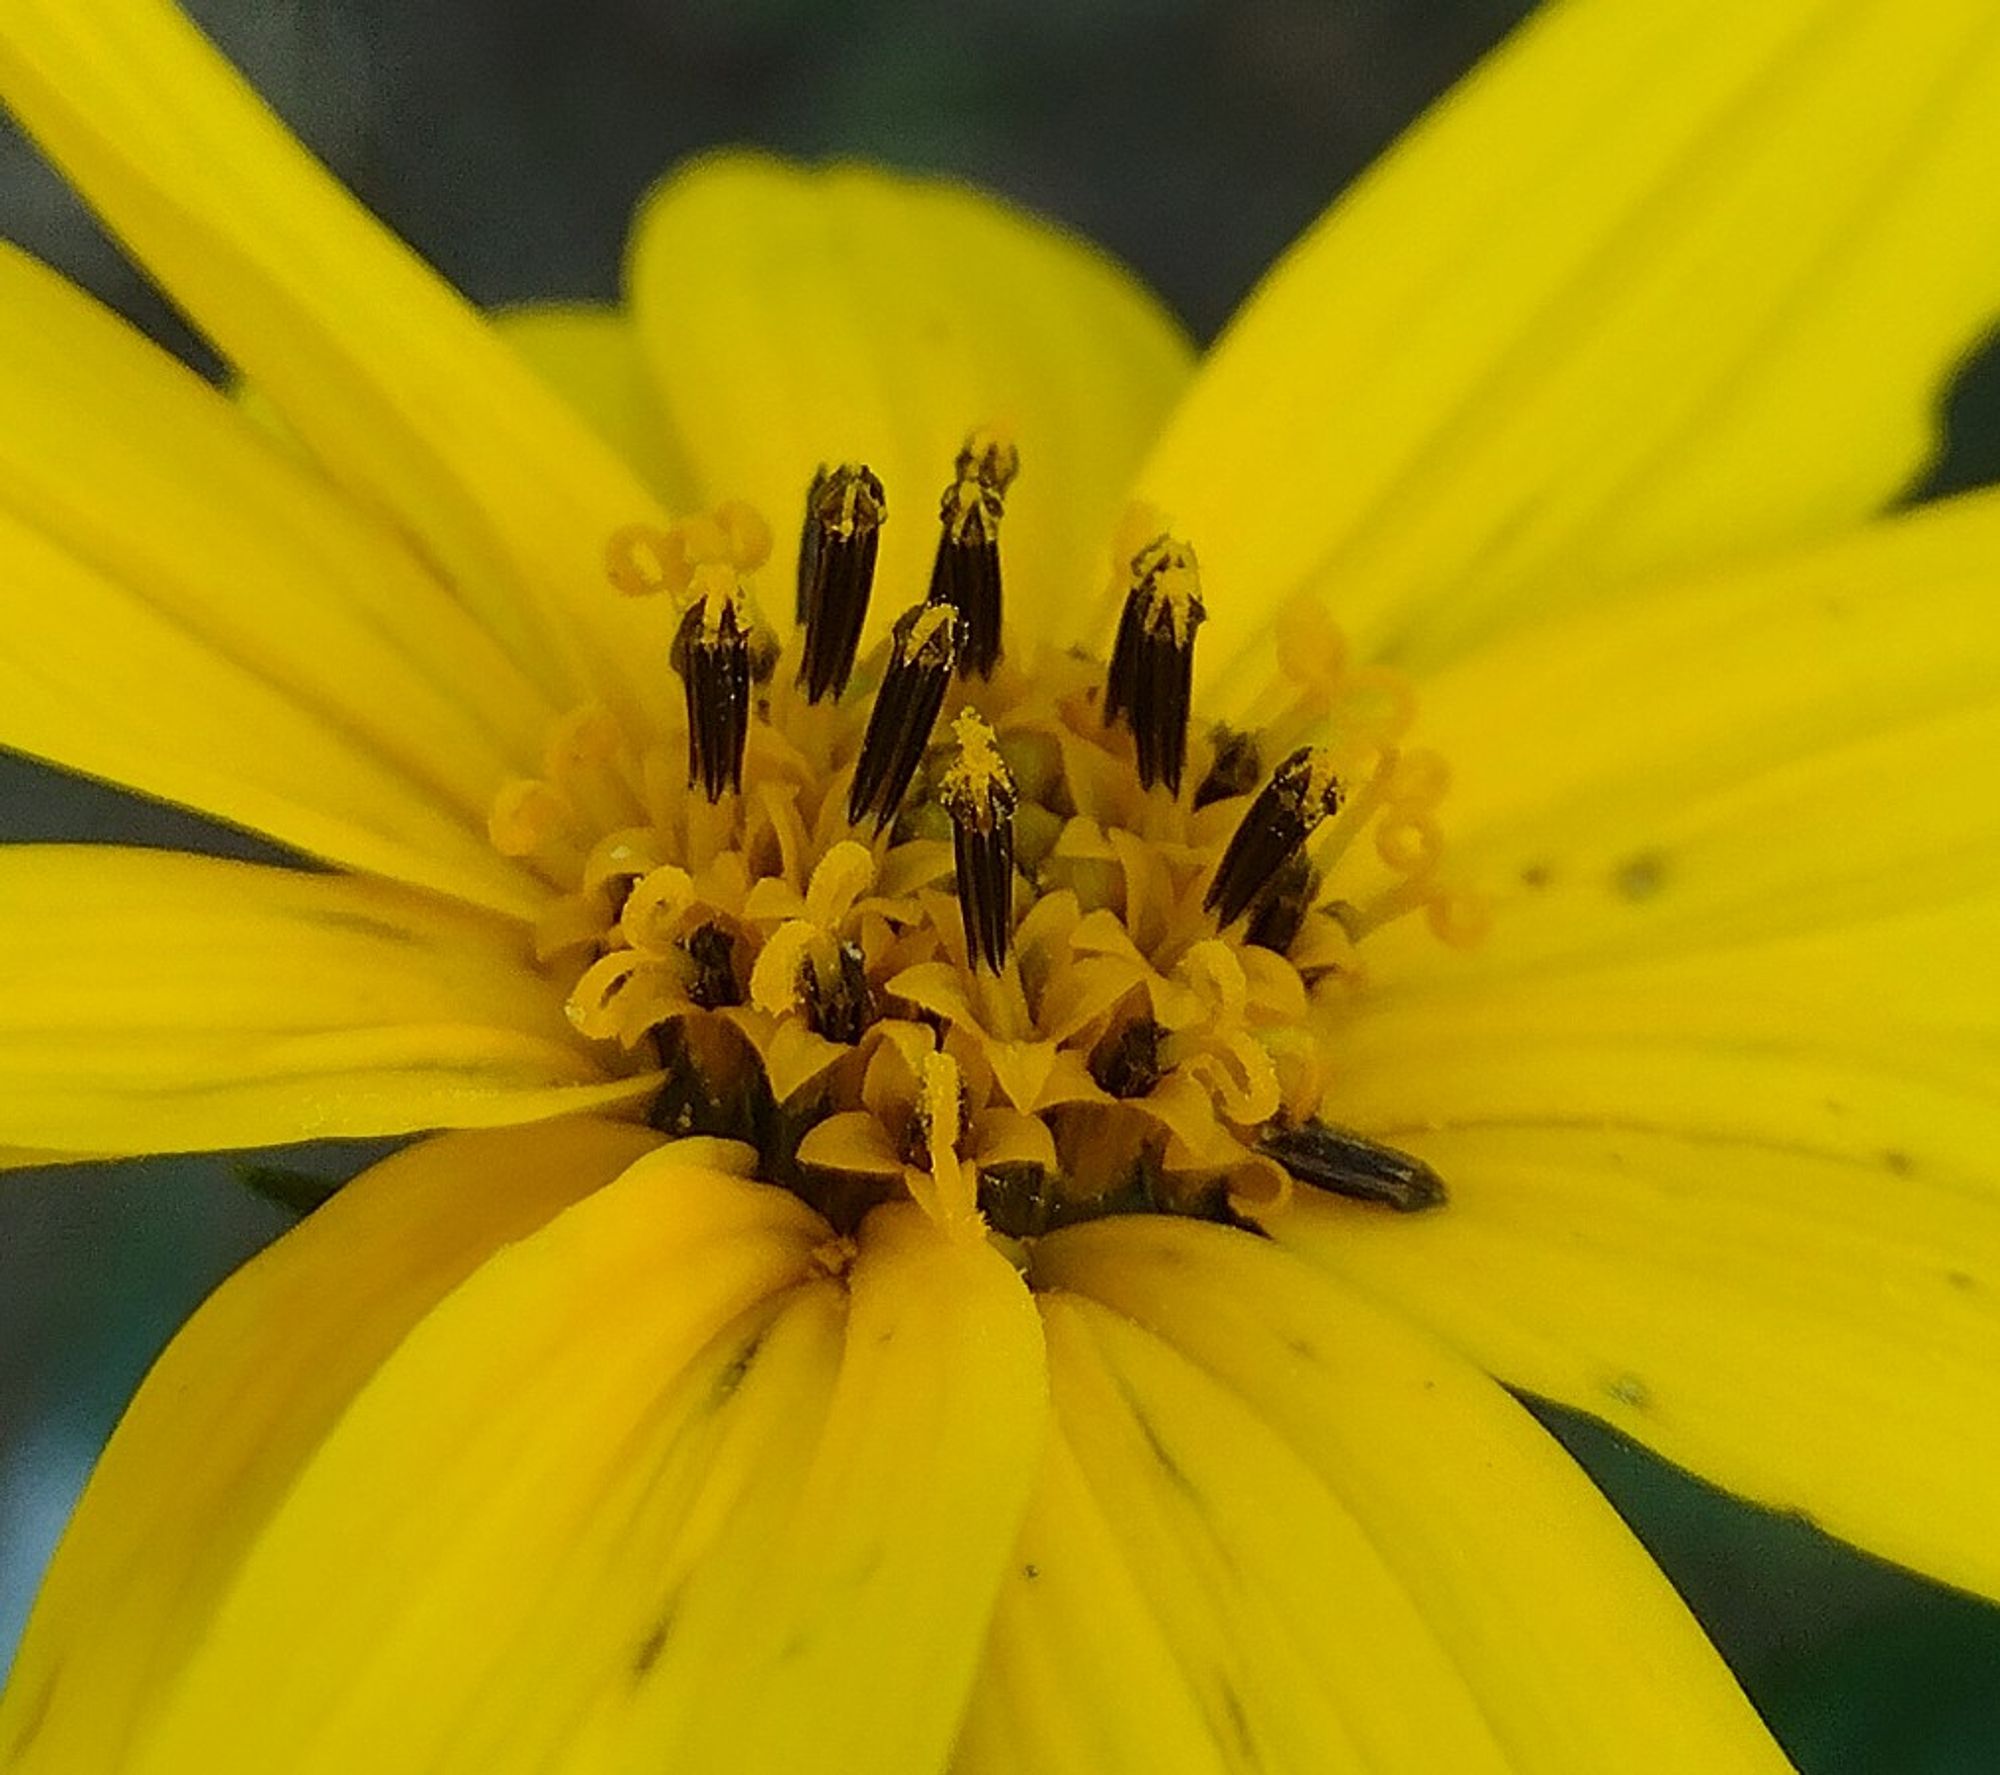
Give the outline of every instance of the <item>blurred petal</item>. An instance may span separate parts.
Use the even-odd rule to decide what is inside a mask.
[[[73,1153],[50,1149],[13,1146],[0,1146],[0,1170],[12,1170],[41,1167],[49,1165],[116,1158],[120,1155],[103,1152]]]
[[[817,171],[742,153],[708,158],[667,180],[648,201],[637,227],[628,274],[634,312],[661,403],[708,501],[744,497],[764,511],[780,540],[765,614],[788,625],[797,529],[808,486],[818,465],[864,460],[884,481],[891,519],[883,533],[872,616],[877,631],[925,594],[938,535],[937,504],[968,431],[991,422],[1010,428],[1023,454],[1020,476],[1008,498],[1002,546],[1015,636],[1042,622],[1075,633],[1079,595],[1096,602],[1124,492],[1142,452],[1189,372],[1189,346],[1152,297],[1110,259],[1074,236],[961,186],[845,165]]]
[[[486,841],[485,813],[500,785],[536,760],[551,710],[390,532],[368,520],[202,381],[60,278],[12,249],[0,248],[0,551],[10,589],[7,646],[0,658],[0,741],[264,832],[311,853],[507,910],[532,912],[540,891]]]
[[[633,319],[617,306],[576,302],[522,304],[491,314],[490,323],[530,368],[645,480],[671,511],[686,512],[697,506],[691,470],[671,438],[654,397]]]
[[[556,988],[532,970],[519,928],[378,884],[163,852],[88,846],[4,846],[0,858],[0,1142],[85,1155],[246,1147],[313,1138],[528,1121],[637,1097],[647,1081],[609,1079],[565,1022]]]
[[[595,693],[645,697],[651,662],[665,644],[666,612],[618,599],[605,584],[603,546],[618,527],[657,515],[652,497],[455,293],[350,198],[168,0],[20,0],[0,14],[0,96],[117,234],[243,374],[258,385],[333,476],[406,526],[471,608],[558,703]]]
[[[494,1252],[609,1180],[658,1140],[647,1129],[589,1120],[436,1138],[373,1167],[235,1275],[199,1311],[158,1361],[99,1462],[42,1591],[0,1707],[0,1757],[23,1774],[115,1768],[131,1733],[146,1722],[185,1659],[267,1513],[277,1505],[354,1396],[412,1326]]]
[[[1582,1474],[1514,1401],[1457,1356],[1266,1244],[1195,1223],[1139,1218],[1101,1221],[1056,1235],[1038,1249],[1057,1421],[1095,1510],[1076,1509],[1077,1485],[1064,1483],[1035,1517],[1049,1538],[1028,1543],[996,1622],[995,1680],[1007,1681],[1015,1655],[1008,1633],[1032,1635],[1045,1608],[1062,1606],[1059,1564],[1100,1555],[1107,1528],[1179,1668],[1165,1677],[1149,1635],[1125,1675],[1166,1707],[1197,1706],[1221,1767],[1596,1774],[1608,1770],[1780,1772],[1788,1767],[1666,1580]],[[1033,1685],[1042,1715],[1093,1705],[1090,1690]],[[1075,1767],[1146,1768],[1138,1735]],[[1105,1643],[1096,1660],[1118,1680],[1119,1646]]]
[[[1646,573],[1837,532],[1911,483],[1937,445],[1940,390],[2000,304],[2000,18],[1985,0],[1774,0],[1755,6],[1572,0],[1545,8],[1283,258],[1215,352],[1140,481],[1195,542],[1214,587],[1204,656],[1213,668],[1259,636],[1274,605],[1301,589],[1324,596],[1368,652],[1429,669],[1516,623]]]

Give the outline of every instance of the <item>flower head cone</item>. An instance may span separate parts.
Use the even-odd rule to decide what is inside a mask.
[[[2000,1597],[1997,994],[2000,501],[1988,494],[1882,517],[1933,449],[1939,387],[2000,306],[2000,22],[1979,4],[1551,5],[1295,247],[1202,363],[1130,279],[1074,239],[950,185],[726,155],[667,180],[639,218],[625,307],[481,319],[349,202],[174,11],[153,0],[20,0],[0,10],[0,94],[244,379],[220,395],[17,251],[0,252],[0,553],[7,567],[0,742],[258,831],[324,868],[57,845],[0,851],[0,1147],[12,1163],[422,1132],[244,1269],[183,1330],[127,1413],[57,1557],[0,1709],[6,1771],[1006,1770],[1779,1771],[1787,1765],[1662,1575],[1507,1387],[1587,1410],[1716,1482],[1965,1589]]]

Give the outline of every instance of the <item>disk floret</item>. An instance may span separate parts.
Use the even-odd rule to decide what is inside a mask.
[[[1107,662],[1043,640],[1001,648],[999,516],[1020,458],[997,434],[975,433],[955,463],[931,587],[870,648],[864,631],[887,492],[863,463],[815,474],[800,531],[798,665],[786,672],[756,611],[770,529],[741,505],[612,541],[606,565],[620,591],[670,599],[680,699],[661,699],[646,731],[597,707],[577,711],[553,732],[541,775],[507,786],[492,810],[493,841],[550,883],[536,954],[565,981],[571,1023],[618,1064],[656,1078],[658,1126],[745,1142],[760,1176],[798,1192],[846,1230],[877,1202],[908,1195],[956,1235],[1026,1237],[1106,1212],[1169,1211],[1254,1227],[1280,1211],[1298,1181],[1404,1211],[1436,1205],[1444,1189],[1422,1166],[1325,1115],[1349,1007],[1366,982],[1363,939],[1386,923],[1419,912],[1449,941],[1477,936],[1479,903],[1447,887],[1435,810],[1449,783],[1442,759],[1403,745],[1415,701],[1393,673],[1348,666],[1339,638],[1314,606],[1286,612],[1259,731],[1197,723],[1191,693],[1196,634],[1207,612],[1193,548],[1136,510],[1113,548],[1119,615]],[[960,713],[939,721],[955,684]]]

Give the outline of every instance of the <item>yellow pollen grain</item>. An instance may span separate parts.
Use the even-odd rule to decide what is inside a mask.
[[[948,605],[925,605],[910,628],[906,648],[906,658],[932,664],[940,652],[949,645],[949,633],[956,620],[955,612]]]
[[[1004,422],[991,421],[973,429],[967,436],[955,466],[959,479],[977,481],[1004,496],[1018,474],[1021,459],[1013,428]]]
[[[829,504],[822,489],[814,505],[813,515],[821,526],[833,535],[844,540],[852,537],[861,529],[879,527],[887,518],[885,503],[871,484],[873,478],[865,465],[858,462],[845,462],[827,479],[824,489],[834,491],[837,497]]]
[[[1177,623],[1201,609],[1201,583],[1198,560],[1191,545],[1163,532],[1135,554],[1131,567],[1135,584],[1147,587],[1153,599],[1175,612]],[[1188,631],[1177,625],[1175,639],[1183,642]]]
[[[940,781],[939,796],[947,805],[984,824],[992,819],[996,808],[1012,800],[1015,792],[1014,778],[1000,751],[994,731],[976,710],[968,706],[953,720],[953,734],[957,744],[957,756]]]
[[[950,540],[957,545],[990,543],[997,535],[1002,513],[999,495],[989,485],[969,477],[953,482],[941,499],[941,518]]]

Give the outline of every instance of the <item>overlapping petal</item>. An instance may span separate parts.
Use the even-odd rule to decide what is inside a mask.
[[[0,1761],[23,1774],[112,1768],[164,1700],[247,1547],[350,1402],[413,1325],[492,1254],[613,1177],[657,1141],[648,1129],[583,1119],[512,1130],[450,1135],[414,1147],[373,1168],[243,1269],[179,1332],[127,1413],[98,1466],[44,1587],[0,1705]]]
[[[0,741],[264,832],[304,851],[505,910],[532,912],[540,891],[486,842],[485,813],[499,785],[537,759],[550,706],[387,528],[371,520],[214,390],[57,276],[14,250],[0,250],[0,551],[8,587],[5,649],[0,649]]]
[[[582,302],[545,302],[517,305],[490,315],[490,323],[509,346],[645,480],[671,512],[688,512],[701,505],[692,470],[670,433],[654,396],[634,320],[623,308]]]
[[[737,153],[703,160],[665,181],[642,211],[628,266],[629,293],[660,403],[708,501],[745,497],[769,516],[780,539],[766,614],[782,628],[790,623],[793,540],[808,484],[819,464],[863,460],[884,480],[891,517],[882,535],[873,618],[877,630],[925,594],[938,532],[937,503],[968,430],[993,423],[1013,431],[1024,466],[1008,499],[1003,548],[1013,632],[1076,632],[1079,597],[1093,600],[1108,569],[1107,551],[1132,471],[1191,367],[1186,340],[1153,299],[1106,256],[1076,238],[954,185],[847,165],[814,171]]]
[[[161,852],[103,847],[8,846],[0,855],[0,1143],[84,1156],[260,1146],[308,1138],[527,1121],[636,1098],[650,1085],[606,1073],[565,1023],[557,990],[532,967],[520,927],[380,884]]]
[[[1194,1223],[1138,1218],[1058,1233],[1037,1250],[1059,1439],[996,1619],[984,1689],[972,1706],[960,1767],[984,1769],[1496,1771],[1779,1771],[1788,1767],[1669,1586],[1587,1480],[1515,1402],[1456,1355],[1272,1247]]]
[[[1631,606],[1557,620],[1481,651],[1431,685],[1425,707],[1459,764],[1465,852],[1501,896],[1496,932],[1482,954],[1446,960],[1385,937],[1375,983],[1346,1031],[1331,1113],[1404,1143],[1436,1165],[1454,1190],[1449,1210],[1408,1224],[1306,1203],[1286,1236],[1349,1279],[1414,1311],[1507,1381],[1592,1411],[1717,1482],[1952,1582],[2000,1596],[2000,1548],[1991,1531],[2000,1416],[2000,1032],[1988,960],[2000,946],[2000,819],[1988,763],[2000,748],[2000,620],[1987,588],[2000,540],[2000,502],[1984,494],[1880,524],[1839,544],[1650,593]]]
[[[2000,496],[1981,492],[1860,528],[1835,542],[1649,588],[1629,602],[1572,613],[1492,643],[1422,686],[1422,734],[1452,761],[1451,854],[1496,899],[1501,931],[1469,961],[1390,931],[1371,947],[1380,984],[1394,996],[1480,990],[1499,978],[1831,931],[1877,917],[1974,901],[2000,889],[2000,813],[1987,772],[2000,716],[2000,606],[1988,589],[2000,550]],[[1873,945],[1856,942],[1847,966],[1867,970]],[[1927,1000],[1942,982],[1925,979],[1903,997]],[[1963,978],[1945,989],[1970,994],[1979,982]]]
[[[603,547],[616,528],[657,514],[652,495],[461,299],[344,192],[168,0],[21,0],[0,14],[0,96],[127,245],[344,486],[406,528],[523,669],[563,705],[597,693],[630,703],[659,695],[650,666],[664,642],[665,612],[619,600],[605,586]]]
[[[2000,1477],[2000,1382],[1992,1356],[2000,1337],[2000,1212],[1987,1177],[1920,1172],[1893,1147],[1857,1160],[1690,1124],[1673,1067],[1637,1051],[1613,1063],[1629,1082],[1622,1113],[1596,1097],[1407,1139],[1451,1181],[1451,1209],[1395,1229],[1329,1205],[1306,1202],[1283,1238],[1347,1282],[1420,1318],[1502,1380],[1596,1415],[1715,1483],[1951,1583],[2000,1598],[1991,1500]],[[1772,1087],[1761,1068],[1736,1073],[1745,1095]]]
[[[985,1629],[1035,1477],[1048,1409],[1039,1324],[1027,1293],[1006,1261],[982,1244],[951,1241],[910,1204],[879,1212],[863,1227],[832,1389],[815,1411],[745,1437],[716,1472],[719,1491],[678,1544],[636,1647],[649,1658],[645,1673],[616,1667],[579,1742],[580,1767],[640,1772],[660,1767],[865,1771],[937,1768],[951,1742],[981,1656]]]
[[[1250,692],[1220,671],[1288,594],[1321,594],[1370,652],[1430,668],[1528,616],[1580,602],[1642,573],[1838,532],[1907,485],[1935,446],[1941,385],[2000,307],[2000,21],[1982,0],[1780,0],[1747,8],[1717,0],[1665,8],[1642,0],[1570,0],[1547,7],[1441,105],[1283,258],[1206,364],[1141,479],[1201,548],[1214,593],[1204,648],[1215,690]]]
[[[579,1163],[556,1131],[421,1149],[374,1178],[295,1254],[286,1244],[223,1291],[188,1336],[209,1361],[169,1372],[178,1390],[144,1398],[86,1509],[115,1514],[149,1464],[231,1411],[231,1377],[253,1403],[159,1503],[232,1512],[215,1538],[175,1526],[175,1557],[139,1573],[186,1631],[156,1656],[107,1739],[62,1665],[80,1586],[129,1551],[128,1526],[79,1540],[78,1578],[58,1580],[31,1649],[41,1684],[10,1721],[28,1768],[61,1767],[69,1746],[122,1742],[133,1770],[631,1770],[675,1766],[854,1769],[934,1767],[950,1738],[1039,1452],[1044,1405],[1038,1325],[1019,1280],[989,1251],[944,1242],[913,1212],[870,1223],[846,1284],[831,1275],[829,1230],[794,1198],[670,1146],[592,1191],[617,1137],[593,1131]],[[246,1365],[246,1342],[282,1302],[306,1354],[340,1332],[335,1305],[359,1314],[356,1351],[276,1391]],[[541,1179],[487,1178],[526,1196],[486,1217],[466,1189],[476,1164],[510,1157]],[[356,1290],[356,1259],[410,1236],[439,1246]],[[350,1277],[328,1303],[301,1301],[333,1250]]]

